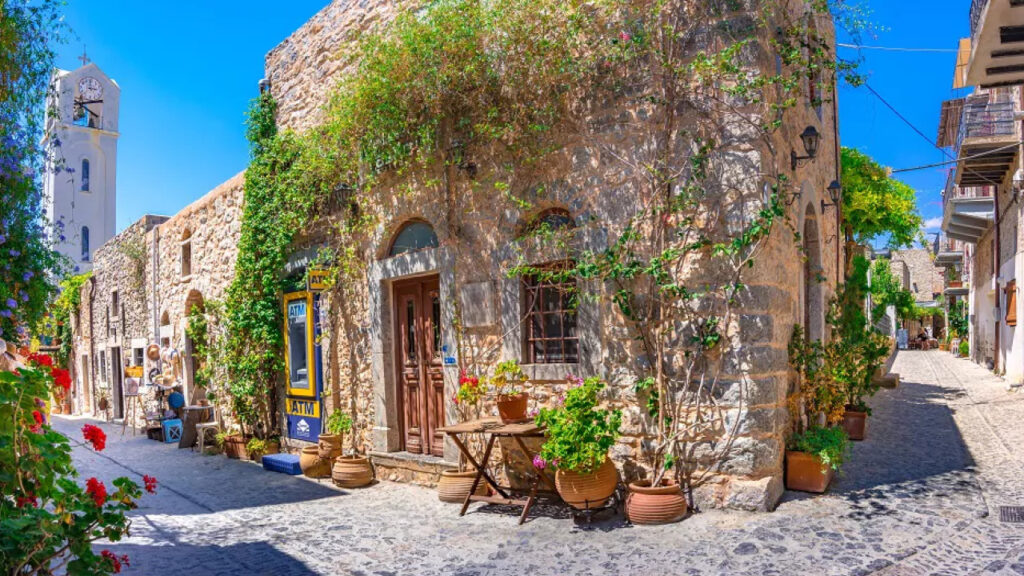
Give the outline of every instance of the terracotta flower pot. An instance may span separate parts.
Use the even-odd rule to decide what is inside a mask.
[[[474,480],[477,474],[476,470],[463,471],[451,470],[442,471],[437,488],[439,499],[444,502],[455,503],[463,503],[470,491]],[[487,482],[482,478],[476,490],[475,495],[487,495]]]
[[[650,480],[643,480],[629,484],[629,493],[626,499],[626,513],[629,520],[632,524],[651,525],[672,523],[681,520],[686,514],[688,506],[679,484],[673,480],[662,480],[661,486],[652,487]]]
[[[98,402],[97,406],[99,410],[104,411],[108,410],[109,403],[107,398],[101,398]]]
[[[818,456],[802,452],[792,451],[786,451],[786,489],[817,493],[824,493],[834,476],[834,470],[824,464]]]
[[[223,445],[224,451],[226,456],[233,459],[248,459],[247,441],[243,435],[233,435],[225,438]]]
[[[844,412],[842,426],[846,432],[850,440],[859,441],[864,440],[866,432],[866,425],[867,413],[859,411],[848,409]]]
[[[336,458],[342,455],[342,451],[343,434],[320,434],[318,442],[318,454],[320,458],[326,459],[332,461]]]
[[[607,458],[600,466],[588,474],[583,474],[569,470],[558,469],[555,476],[556,489],[560,497],[568,504],[577,509],[591,509],[603,507],[614,492],[618,483],[618,472],[611,460]]]
[[[497,398],[497,406],[500,418],[504,423],[521,422],[527,420],[528,395],[524,392],[517,395],[499,395]]]
[[[317,446],[310,446],[302,449],[300,455],[300,469],[305,476],[312,478],[321,478],[330,476],[331,472],[330,467],[330,461],[321,459],[318,454],[319,450]]]
[[[357,455],[339,456],[334,462],[333,470],[331,475],[335,484],[344,488],[356,488],[365,486],[369,484],[373,481],[373,470],[368,458]]]

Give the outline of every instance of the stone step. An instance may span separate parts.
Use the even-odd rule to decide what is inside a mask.
[[[881,376],[877,376],[873,377],[873,383],[881,387],[889,389],[894,389],[898,387],[900,379],[900,375],[897,373],[892,373]]]
[[[436,487],[440,479],[441,473],[446,470],[456,470],[458,465],[435,456],[402,452],[370,452],[369,455],[375,470],[375,475],[378,480],[386,480],[407,483],[429,487]]]

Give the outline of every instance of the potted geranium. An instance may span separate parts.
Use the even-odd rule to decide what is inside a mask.
[[[444,502],[455,503],[464,503],[472,487],[478,470],[471,468],[466,468],[464,457],[460,451],[459,469],[442,471],[437,488],[439,499]],[[452,398],[460,418],[464,420],[479,418],[481,402],[486,391],[486,387],[478,376],[471,376],[462,370],[459,380],[459,388]],[[483,495],[487,493],[486,482],[480,482],[477,488],[477,494]]]
[[[528,396],[522,387],[528,379],[516,360],[510,360],[499,363],[496,367],[494,374],[489,380],[496,396],[496,400],[499,416],[503,422],[508,423],[527,421]]]
[[[546,438],[534,465],[541,469],[549,464],[556,468],[555,482],[558,493],[565,502],[577,509],[591,509],[603,507],[613,494],[618,483],[618,472],[607,454],[619,437],[622,411],[599,408],[598,394],[605,386],[599,377],[591,377],[586,379],[570,378],[573,383],[566,393],[562,406],[541,409],[535,420],[538,425],[546,428]]]

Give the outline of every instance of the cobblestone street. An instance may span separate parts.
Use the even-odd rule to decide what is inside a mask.
[[[407,574],[411,575],[598,574],[1024,574],[1024,525],[999,522],[999,506],[1024,505],[1024,395],[1008,392],[1005,384],[980,367],[938,351],[901,353],[893,370],[903,376],[899,389],[880,391],[873,401],[867,441],[856,444],[844,471],[827,495],[814,498],[788,491],[777,511],[768,515],[706,510],[670,527],[632,527],[611,519],[584,531],[563,514],[543,512],[520,527],[515,512],[478,506],[459,519],[458,506],[439,503],[433,490],[387,482],[359,491],[341,491],[331,485],[264,471],[253,464],[194,453],[129,435],[122,439],[119,426],[105,426],[110,441],[102,454],[76,446],[76,460],[83,477],[155,476],[161,481],[158,496],[146,496],[133,516],[132,538],[107,546],[117,553],[131,556],[133,574]],[[75,440],[83,421],[57,418],[57,428]]]

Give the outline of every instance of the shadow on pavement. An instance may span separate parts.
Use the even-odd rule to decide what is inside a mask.
[[[188,544],[149,546],[130,544],[110,544],[103,547],[119,555],[128,555],[131,565],[126,571],[131,574],[190,574],[303,576],[319,574],[300,561],[264,542],[250,542],[220,546],[200,546]]]

